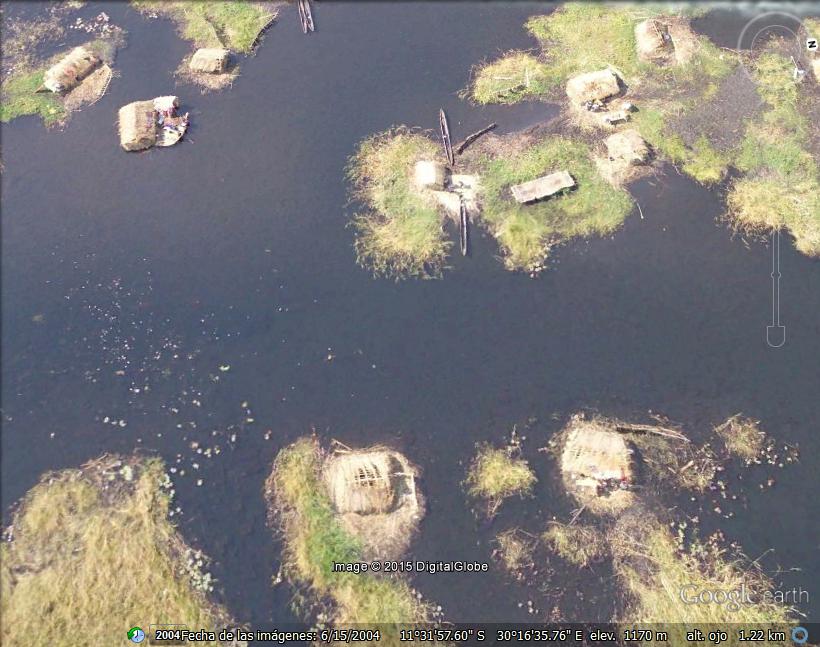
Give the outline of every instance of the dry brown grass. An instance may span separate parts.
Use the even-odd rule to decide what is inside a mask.
[[[210,579],[187,559],[193,554],[168,519],[169,498],[160,485],[165,475],[160,460],[117,459],[107,456],[80,469],[48,474],[28,493],[6,534],[14,539],[2,546],[2,643],[8,647],[29,647],[33,645],[62,645],[81,626],[84,644],[109,645],[125,643],[125,631],[135,623],[147,630],[149,624],[181,623],[193,628],[220,628],[234,623],[225,609],[208,601],[203,590],[211,590]]]
[[[767,439],[764,431],[760,429],[760,421],[745,417],[738,413],[730,417],[723,423],[715,427],[714,431],[721,438],[728,453],[750,463],[760,458],[765,448]]]
[[[606,539],[602,532],[593,526],[569,525],[555,522],[550,524],[547,530],[543,533],[542,538],[548,547],[563,558],[575,565],[585,567],[602,560],[607,556],[609,551]]]

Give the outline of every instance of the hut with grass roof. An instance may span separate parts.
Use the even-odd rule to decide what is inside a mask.
[[[621,92],[619,78],[610,68],[578,75],[569,79],[566,86],[566,93],[570,100],[579,105],[597,102],[602,103]]]
[[[648,159],[650,152],[648,145],[636,129],[628,129],[613,134],[604,141],[606,147],[609,160],[620,162],[627,165],[638,165],[643,163]]]
[[[86,47],[80,46],[74,48],[63,58],[45,72],[43,85],[46,89],[56,93],[64,93],[75,87],[101,63],[101,59]]]
[[[560,171],[509,187],[514,198],[517,202],[522,204],[531,203],[545,198],[575,187],[576,183],[572,176],[566,171]]]
[[[155,145],[157,138],[157,130],[156,126],[157,114],[152,100],[132,102],[119,109],[119,130],[121,147],[127,151],[137,151],[147,149]]]
[[[640,60],[651,62],[664,62],[671,57],[674,51],[668,25],[651,17],[637,24],[635,28],[636,49]]]
[[[193,55],[189,63],[189,67],[190,71],[195,73],[216,74],[221,74],[226,72],[229,65],[230,53],[228,49],[222,48],[199,48]]]
[[[368,558],[396,558],[405,551],[424,511],[423,499],[416,487],[417,470],[402,454],[384,447],[374,447],[358,450],[340,446],[327,457],[323,470],[323,477],[336,515],[343,527],[361,542]]]
[[[634,451],[622,433],[618,432],[613,424],[598,419],[588,420],[576,415],[571,421],[566,431],[560,460],[563,478],[568,491],[593,510],[612,512],[620,511],[632,503],[634,495],[629,491],[635,482],[635,472],[633,460]]]

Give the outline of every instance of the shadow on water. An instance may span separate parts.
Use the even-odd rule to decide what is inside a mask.
[[[722,209],[720,191],[706,191],[668,169],[665,176],[632,187],[645,217],[634,214],[614,237],[568,244],[555,252],[550,269],[538,281],[503,271],[490,240],[475,234],[472,258],[455,257],[444,281],[375,282],[354,263],[344,181],[345,162],[361,138],[399,123],[435,128],[438,107],[447,109],[455,139],[497,120],[501,130],[517,129],[554,114],[554,108],[533,102],[515,109],[472,107],[456,97],[474,63],[505,48],[532,46],[520,25],[544,5],[444,3],[321,3],[315,35],[301,35],[293,8],[286,8],[230,92],[205,95],[186,85],[177,89],[194,121],[189,138],[175,148],[128,155],[118,151],[114,120],[118,105],[172,91],[172,72],[188,49],[166,21],[149,22],[124,5],[105,4],[105,10],[131,33],[109,93],[95,107],[75,115],[65,132],[47,132],[32,118],[3,127],[3,503],[5,513],[45,470],[74,466],[105,451],[154,451],[186,475],[174,478],[185,536],[214,556],[227,603],[239,620],[257,623],[288,619],[289,589],[269,585],[278,568],[278,548],[265,525],[262,484],[278,448],[311,429],[351,445],[382,441],[397,445],[422,467],[429,506],[413,555],[429,560],[488,560],[494,534],[516,524],[537,532],[553,514],[565,519],[570,509],[547,458],[536,450],[579,407],[627,417],[659,410],[701,437],[711,425],[738,411],[757,417],[780,440],[801,444],[803,463],[779,476],[779,487],[747,498],[748,509],[721,525],[754,556],[773,546],[773,564],[805,569],[782,578],[790,586],[819,580],[814,539],[820,528],[811,493],[817,491],[817,394],[820,390],[820,265],[783,246],[782,309],[790,340],[780,351],[764,345],[769,306],[769,251],[756,241],[746,245],[715,221]],[[533,620],[521,602],[532,598],[544,618],[557,591],[569,590],[559,601],[570,619],[607,620],[612,613],[611,584],[556,564],[553,575],[531,586],[512,585],[499,574],[418,576],[414,583],[454,621]],[[529,417],[537,417],[524,446],[541,480],[536,500],[508,504],[492,524],[478,523],[466,505],[460,482],[477,441],[498,441]],[[191,445],[222,448],[220,455],[205,459]],[[817,618],[816,595],[803,610]]]

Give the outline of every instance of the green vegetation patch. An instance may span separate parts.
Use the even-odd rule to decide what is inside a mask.
[[[413,183],[414,162],[421,160],[438,160],[440,156],[439,147],[424,135],[402,128],[375,135],[363,141],[348,165],[348,178],[353,186],[352,197],[366,207],[366,211],[356,215],[352,221],[356,234],[355,247],[359,264],[372,269],[375,274],[400,278],[411,276],[423,277],[438,276],[443,268],[451,243],[444,238],[440,210],[429,195],[418,190]]]
[[[585,567],[602,560],[607,556],[609,551],[606,539],[602,532],[595,527],[563,524],[555,522],[550,524],[542,536],[543,541],[553,551],[574,565],[581,567]]]
[[[748,463],[754,462],[760,458],[766,448],[767,438],[765,433],[760,427],[760,421],[745,417],[740,414],[735,414],[714,429],[715,433],[721,438],[727,451],[731,455],[739,457]]]
[[[469,468],[465,483],[468,495],[488,501],[488,514],[493,515],[505,499],[514,495],[525,496],[531,494],[537,479],[526,460],[517,456],[514,448],[497,449],[487,445],[481,445]]]
[[[266,489],[272,508],[272,517],[280,522],[284,540],[284,557],[285,571],[289,579],[306,587],[317,601],[331,600],[333,608],[333,622],[337,625],[381,626],[386,628],[389,623],[407,624],[428,621],[430,613],[428,606],[417,598],[404,580],[386,578],[368,573],[333,572],[333,564],[357,562],[362,560],[361,546],[338,523],[320,475],[322,457],[315,439],[303,438],[280,452],[275,461]],[[397,635],[385,636],[388,644],[398,644]]]
[[[41,87],[47,65],[33,71],[23,71],[3,80],[0,96],[0,122],[7,123],[18,117],[28,115],[39,115],[46,126],[51,126],[61,122],[66,118],[67,114],[60,97],[50,92],[35,92]]]
[[[555,76],[548,66],[532,55],[525,52],[512,51],[497,60],[479,65],[473,71],[472,99],[480,104],[500,103],[505,104],[514,104],[528,98],[541,98],[562,80]]]
[[[589,147],[585,143],[556,136],[549,136],[525,150],[486,158],[481,163],[482,219],[497,239],[503,251],[505,265],[510,269],[539,270],[551,244],[559,240],[594,234],[603,235],[618,228],[632,209],[632,200],[627,192],[613,187],[601,177],[590,155]],[[575,179],[577,188],[534,204],[521,205],[514,201],[510,192],[510,186],[559,170],[567,170]]]
[[[179,623],[198,628],[222,627],[234,624],[225,610],[208,601],[203,591],[211,590],[210,576],[199,571],[195,563],[203,558],[188,547],[168,519],[169,497],[165,491],[170,485],[159,460],[115,459],[107,456],[80,469],[48,474],[26,495],[9,531],[12,541],[2,543],[2,644],[13,646],[65,644],[67,637],[81,627],[86,644],[123,644],[128,622],[140,624]]]
[[[747,123],[746,131],[736,164],[747,175],[733,182],[727,198],[730,218],[736,226],[747,230],[766,231],[782,228],[788,229],[795,238],[795,244],[799,251],[811,256],[820,256],[820,177],[817,164],[810,150],[810,130],[817,127],[808,120],[807,102],[811,100],[792,78],[793,65],[788,57],[776,51],[767,51],[753,63],[753,72],[766,107],[760,118]]]
[[[276,18],[276,12],[271,8],[270,3],[245,1],[186,0],[182,1],[132,0],[132,4],[141,11],[164,15],[178,23],[183,38],[193,41],[196,47],[224,47],[238,52],[249,53],[253,48],[262,32]]]
[[[721,626],[731,623],[749,627],[772,624],[784,626],[790,619],[792,610],[766,594],[774,589],[773,583],[754,565],[731,557],[716,543],[696,543],[686,546],[672,534],[669,527],[645,515],[640,521],[629,525],[629,530],[615,532],[612,543],[616,571],[629,595],[629,603],[623,615],[624,623],[663,623],[670,628],[670,644],[685,644],[685,631],[696,627]],[[696,602],[689,601],[700,592],[738,592],[743,590],[751,592],[751,600],[742,598],[736,593],[732,600]],[[737,645],[736,635],[726,645]],[[778,642],[764,644],[784,644]]]

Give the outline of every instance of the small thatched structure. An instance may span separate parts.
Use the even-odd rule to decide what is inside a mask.
[[[417,525],[424,512],[423,500],[416,487],[417,470],[404,456],[383,446],[360,450],[337,449],[324,463],[323,475],[334,510],[345,529],[361,541],[369,558],[394,558],[400,556],[406,549]]]
[[[568,490],[588,507],[594,511],[619,512],[633,503],[634,497],[629,490],[635,481],[633,458],[634,451],[624,436],[603,420],[588,420],[574,416],[566,430],[560,459],[563,478]]]
[[[428,188],[436,190],[442,190],[446,188],[449,176],[449,170],[445,165],[438,162],[427,160],[421,160],[416,162],[414,169],[414,178],[417,185],[421,188]]]
[[[617,132],[609,136],[605,141],[608,156],[610,160],[623,162],[629,165],[638,165],[643,163],[648,159],[650,152],[649,148],[645,140],[641,136],[637,130],[631,129]]]
[[[87,48],[80,46],[73,49],[57,63],[45,72],[43,86],[50,91],[57,93],[67,92],[77,85],[101,63],[101,59]]]
[[[637,53],[640,60],[651,62],[664,62],[672,56],[674,51],[668,25],[658,20],[651,18],[636,24],[635,33]]]
[[[157,138],[157,114],[152,100],[132,102],[119,109],[119,130],[121,147],[127,151],[137,151],[147,149],[155,145]]]
[[[610,69],[603,70],[581,74],[569,79],[566,86],[566,92],[571,101],[577,104],[582,104],[596,102],[603,102],[611,97],[616,96],[621,92],[618,76]]]
[[[228,49],[220,48],[199,48],[190,59],[189,66],[190,71],[195,73],[218,74],[225,73],[228,69],[230,57],[230,53]]]
[[[811,62],[811,66],[814,78],[817,83],[820,83],[820,57],[818,58],[814,58]]]
[[[559,171],[542,177],[513,186],[510,189],[515,200],[519,203],[530,203],[553,195],[561,191],[574,187],[576,183],[572,176],[566,171]]]

